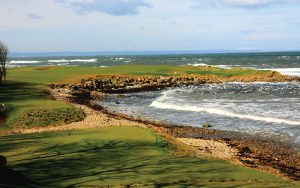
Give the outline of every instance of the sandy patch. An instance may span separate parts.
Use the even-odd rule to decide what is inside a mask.
[[[217,141],[212,140],[208,140],[191,138],[178,138],[176,139],[186,144],[194,147],[197,148],[198,154],[201,156],[206,156],[215,158],[220,159],[228,160],[228,159],[232,160],[237,158],[235,157],[238,152],[239,151],[235,149],[231,147],[230,147],[225,143]]]

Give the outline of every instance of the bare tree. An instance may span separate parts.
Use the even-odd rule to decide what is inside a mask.
[[[1,85],[4,80],[5,82],[6,76],[6,63],[8,60],[8,55],[9,51],[7,46],[2,42],[0,40],[0,83]]]

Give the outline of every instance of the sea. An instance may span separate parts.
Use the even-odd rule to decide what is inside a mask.
[[[185,126],[191,126],[200,127],[207,122],[215,129],[234,131],[274,138],[300,145],[300,82],[281,83],[263,82],[241,83],[243,82],[231,82],[233,83],[213,84],[207,84],[195,86],[185,86],[155,91],[151,91],[126,94],[110,94],[103,100],[98,103],[114,111],[140,117],[147,119]],[[8,67],[47,66],[81,66],[104,67],[129,64],[144,65],[202,66],[213,66],[227,69],[236,67],[240,67],[263,70],[270,70],[277,71],[285,75],[300,76],[300,52],[272,52],[268,53],[226,53],[204,54],[187,54],[139,55],[112,55],[90,56],[62,56],[40,57],[14,57],[9,60]]]
[[[195,66],[214,66],[224,68],[243,67],[247,68],[272,70],[280,72],[287,75],[300,76],[300,52],[263,52],[259,53],[220,53],[198,54],[175,54],[167,55],[169,54],[158,55],[154,54],[150,55],[110,55],[76,56],[76,54],[69,56],[59,56],[57,55],[36,57],[20,56],[11,57],[8,63],[8,67],[44,66],[84,66],[103,67],[129,64],[146,65],[156,65]]]

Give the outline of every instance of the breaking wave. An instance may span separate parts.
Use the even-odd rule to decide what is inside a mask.
[[[168,96],[171,94],[172,90],[168,91],[166,91],[162,93],[163,95],[155,100],[149,106],[161,109],[168,109],[180,111],[204,112],[207,113],[236,118],[244,119],[248,119],[256,121],[262,121],[270,123],[286,124],[291,125],[300,125],[300,122],[291,120],[278,118],[262,116],[251,115],[235,113],[228,110],[216,108],[202,107],[197,106],[193,105],[179,104],[181,103],[176,102],[176,98]]]
[[[41,61],[36,61],[22,60],[12,60],[14,61],[10,61],[9,64],[32,64],[41,63]]]
[[[276,71],[284,75],[295,76],[299,76],[300,78],[300,68],[278,68],[276,69],[271,69],[272,71]]]
[[[97,62],[97,59],[57,59],[55,60],[48,60],[49,63],[62,63],[77,62],[91,62],[89,63]]]

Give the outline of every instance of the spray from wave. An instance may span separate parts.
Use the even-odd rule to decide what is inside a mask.
[[[10,61],[9,64],[32,64],[41,63],[41,61],[34,61],[20,60],[12,60],[14,61]]]
[[[97,59],[57,59],[55,60],[48,60],[49,63],[62,63],[77,62],[91,62],[89,63],[97,62]]]

